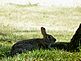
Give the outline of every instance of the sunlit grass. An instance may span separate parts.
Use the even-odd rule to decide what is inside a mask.
[[[11,29],[16,30],[14,29],[19,30],[39,30],[41,26],[43,26],[47,28],[49,30],[62,31],[74,31],[81,22],[80,17],[81,13],[80,12],[80,8],[76,9],[78,8],[53,8],[55,7],[49,8],[43,8],[38,6],[26,7],[20,7],[22,6],[18,7],[13,5],[12,6],[8,6],[4,8],[5,7],[1,7],[0,10],[0,22],[1,30],[4,25],[5,28],[4,29],[8,27]],[[60,27],[60,30],[59,29]]]

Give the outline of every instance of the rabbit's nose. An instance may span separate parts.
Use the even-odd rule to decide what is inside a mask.
[[[56,40],[57,39],[54,39],[54,43]]]

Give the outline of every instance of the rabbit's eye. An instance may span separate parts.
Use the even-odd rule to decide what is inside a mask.
[[[50,36],[47,37],[50,38]]]
[[[48,36],[47,39],[50,39],[52,37]]]

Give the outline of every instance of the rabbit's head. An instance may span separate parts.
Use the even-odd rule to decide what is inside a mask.
[[[41,32],[43,36],[43,37],[45,40],[46,44],[49,44],[47,45],[54,43],[55,43],[56,40],[53,36],[46,33],[46,29],[43,27],[41,27]]]

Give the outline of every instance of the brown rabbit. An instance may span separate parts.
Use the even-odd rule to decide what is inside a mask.
[[[57,40],[51,35],[47,34],[45,28],[43,27],[41,27],[41,32],[43,36],[43,38],[39,38],[33,39],[23,40],[16,43],[12,46],[11,53],[12,56],[16,54],[17,53],[21,53],[28,50],[28,51],[31,50],[43,48],[43,49],[50,48],[51,44],[55,42]]]

